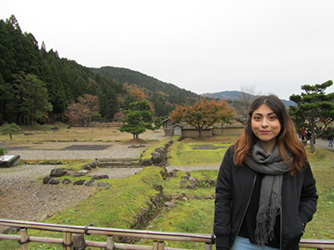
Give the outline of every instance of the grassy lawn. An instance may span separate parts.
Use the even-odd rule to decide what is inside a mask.
[[[116,123],[101,124],[97,124],[92,127],[73,127],[69,128],[66,124],[58,123],[53,125],[43,125],[25,126],[21,126],[22,132],[18,134],[13,134],[13,140],[10,140],[9,135],[0,134],[0,142],[7,142],[24,143],[28,142],[32,143],[63,142],[110,142],[121,141],[126,142],[133,139],[132,134],[128,133],[122,133],[118,130],[120,125]],[[147,141],[151,140],[151,136],[146,136],[149,135],[161,134],[164,133],[160,130],[155,131],[149,131],[146,133],[140,135],[139,138]]]
[[[190,175],[198,180],[199,184],[196,189],[182,188],[181,183],[187,178],[187,172],[178,171],[175,177],[163,179],[160,172],[163,168],[151,166],[128,178],[111,180],[110,185],[93,196],[82,202],[76,207],[62,212],[44,221],[48,223],[79,225],[85,226],[91,223],[98,227],[127,228],[134,227],[134,222],[143,211],[149,220],[141,229],[153,231],[182,232],[212,234],[215,187],[206,180],[216,180],[218,172],[214,170],[191,171]],[[315,154],[311,154],[307,148],[311,165],[316,179],[319,196],[318,210],[313,219],[307,226],[304,239],[333,239],[334,225],[334,186],[333,182],[334,174],[334,152],[319,148]],[[220,136],[204,140],[188,139],[176,142],[170,147],[169,156],[169,163],[173,166],[219,166],[227,147],[233,143],[235,136]],[[204,249],[204,244],[167,241],[165,247],[173,247],[193,249]],[[18,242],[0,241],[0,249],[19,249]],[[50,246],[29,243],[29,249],[63,249],[59,246],[49,245]],[[163,186],[163,197],[160,197],[160,204],[156,204],[151,200],[159,196],[159,192],[153,186],[154,184]],[[48,232],[31,231],[30,235],[48,237],[61,237]],[[150,155],[156,147],[162,147],[166,141],[160,141],[146,149],[145,155]],[[173,200],[175,205],[171,210],[164,206],[165,199]],[[105,236],[84,236],[88,240],[94,240],[105,241]],[[153,245],[150,241],[144,240],[135,244]],[[154,214],[158,211],[159,215]]]
[[[220,164],[227,149],[233,142],[237,138],[234,136],[218,136],[213,138],[201,139],[203,140],[189,138],[184,140],[175,142],[170,149],[169,160],[169,164],[173,166],[196,166],[215,165]]]

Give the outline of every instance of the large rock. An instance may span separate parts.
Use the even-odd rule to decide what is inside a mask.
[[[94,179],[91,179],[90,181],[85,184],[85,186],[94,186],[95,184],[95,183]]]
[[[196,187],[199,183],[198,179],[195,178],[191,176],[189,176],[189,180],[192,185],[196,185]]]
[[[50,175],[52,177],[61,177],[66,175],[69,173],[65,170],[67,169],[61,168],[55,168],[57,169],[52,169]]]
[[[88,170],[81,170],[76,172],[71,176],[75,177],[79,177],[84,176],[88,173]]]
[[[72,181],[67,178],[66,178],[61,182],[66,185],[72,183],[70,182]]]
[[[162,147],[158,147],[160,148],[156,148],[155,151],[156,152],[163,154],[164,152],[164,148]]]
[[[93,179],[97,180],[102,179],[109,179],[109,176],[105,174],[101,175],[93,175]]]
[[[51,179],[51,178],[52,177],[48,176],[44,178],[43,179],[43,184],[48,184]]]
[[[147,158],[141,161],[141,165],[146,166],[150,166],[154,163],[151,161],[152,160]]]
[[[92,169],[90,165],[88,164],[87,164],[82,167],[85,171],[86,170],[90,171]]]
[[[96,161],[94,162],[92,162],[88,164],[83,165],[83,167],[82,168],[86,170],[90,170],[94,168],[96,168],[97,164]]]
[[[169,201],[164,204],[167,208],[167,210],[169,210],[173,209],[176,205],[174,202],[170,201]]]
[[[158,164],[162,162],[163,158],[163,154],[158,152],[153,152],[152,155],[151,159],[153,163],[157,165]]]
[[[167,177],[176,177],[177,176],[177,172],[179,172],[179,170],[175,169],[171,170],[173,171],[167,172]]]
[[[183,189],[197,189],[197,186],[199,186],[199,182],[198,179],[194,178],[195,177],[190,176],[190,172],[186,172],[187,176],[182,176],[182,179],[180,183],[180,188]]]
[[[57,185],[61,182],[57,179],[53,178],[52,177],[48,183],[49,184],[53,185]]]
[[[75,182],[74,181],[73,185],[83,185],[87,182],[84,180],[79,180]]]

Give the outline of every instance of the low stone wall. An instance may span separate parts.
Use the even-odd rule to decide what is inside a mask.
[[[60,180],[56,178],[65,176],[69,176],[76,177],[86,176],[89,171],[97,167],[98,163],[95,161],[88,164],[83,165],[82,170],[76,171],[71,171],[65,168],[56,168],[51,170],[50,175],[43,178],[43,184],[47,184],[56,185],[60,184]],[[96,186],[103,187],[109,185],[111,185],[107,182],[99,182],[95,183],[95,180],[108,179],[109,179],[108,175],[93,175],[88,183],[85,179],[80,179],[72,183],[72,181],[66,177],[61,183],[66,185],[71,184],[75,185]]]
[[[155,152],[153,152],[151,158],[147,159],[144,159],[140,158],[139,163],[143,166],[152,166],[152,165],[156,166],[160,166],[162,167],[167,165],[167,158],[168,148],[174,143],[173,140],[169,140],[164,146],[165,147],[160,147],[155,149]]]

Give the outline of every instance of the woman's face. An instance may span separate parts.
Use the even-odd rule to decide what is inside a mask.
[[[262,104],[258,109],[254,110],[254,111],[251,118],[251,124],[252,130],[255,136],[260,140],[262,144],[265,148],[266,149],[265,145],[272,146],[271,148],[273,149],[273,147],[276,143],[276,138],[279,134],[281,130],[281,125],[277,115],[273,112],[274,111],[265,104]]]

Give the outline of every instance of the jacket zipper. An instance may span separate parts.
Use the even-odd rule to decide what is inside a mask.
[[[257,177],[257,173],[254,178],[252,187],[251,192],[251,194],[248,200],[246,208],[244,213],[242,217],[242,219],[237,232],[235,237],[237,237],[241,229],[242,225],[242,223],[247,212],[247,210],[249,206],[252,195],[254,188]]]

